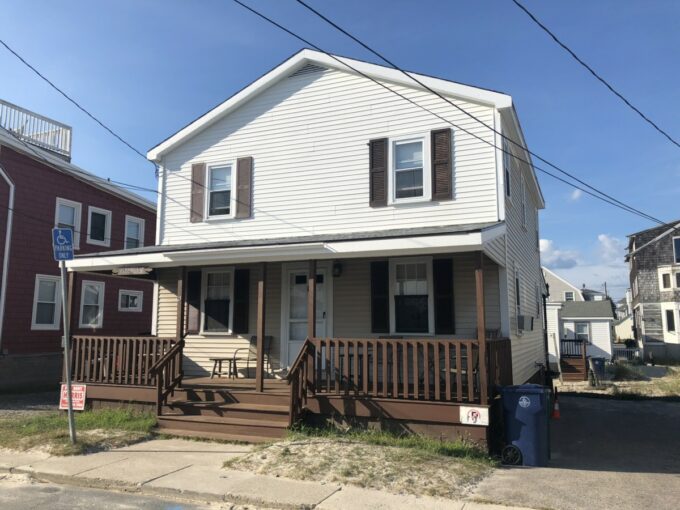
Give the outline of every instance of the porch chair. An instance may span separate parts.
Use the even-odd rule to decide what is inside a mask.
[[[236,349],[233,356],[233,364],[236,375],[238,374],[238,362],[246,362],[245,378],[248,378],[251,362],[255,363],[254,368],[256,368],[257,356],[257,337],[254,335],[250,337],[250,342],[249,346]],[[264,358],[263,356],[265,369],[270,373],[272,372],[271,357],[271,349],[273,338],[274,336],[266,335],[263,340]]]

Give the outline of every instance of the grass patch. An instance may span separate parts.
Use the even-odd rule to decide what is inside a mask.
[[[647,380],[648,378],[644,376],[640,370],[626,363],[614,363],[611,367],[611,376],[612,380],[617,381],[638,381]]]
[[[470,487],[491,472],[496,463],[481,449],[472,443],[464,441],[448,442],[415,435],[399,436],[385,431],[352,429],[345,431],[334,428],[319,428],[303,427],[290,432],[286,440],[259,446],[250,453],[227,461],[224,467],[289,478],[348,484],[402,494],[428,495],[455,498],[462,497]]]
[[[42,448],[55,455],[70,455],[84,453],[126,445],[149,438],[156,423],[156,417],[153,413],[124,409],[104,409],[92,411],[76,412],[75,417],[77,444],[72,446],[69,439],[68,420],[66,413],[52,413],[27,417],[0,419],[0,447],[18,450],[26,450],[34,448]]]

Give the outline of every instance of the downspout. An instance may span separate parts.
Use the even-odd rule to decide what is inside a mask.
[[[15,185],[0,165],[0,175],[8,185],[9,189],[8,211],[7,218],[4,253],[2,271],[2,282],[0,286],[0,356],[2,353],[2,345],[4,325],[4,321],[6,298],[8,270],[11,244],[12,228],[13,223],[14,195]]]
[[[544,344],[545,356],[546,377],[545,386],[549,386],[552,391],[552,372],[550,368],[549,357],[549,344],[547,322],[547,300],[549,296],[549,286],[546,282],[546,292],[542,295],[543,307],[543,318],[544,322],[543,327]],[[558,360],[558,367],[559,365],[559,358]]]

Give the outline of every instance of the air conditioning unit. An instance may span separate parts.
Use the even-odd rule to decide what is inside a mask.
[[[518,326],[518,330],[523,331],[533,331],[534,327],[534,317],[525,315],[517,315]]]

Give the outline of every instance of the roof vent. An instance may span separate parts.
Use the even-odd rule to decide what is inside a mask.
[[[310,63],[305,65],[290,75],[289,77],[295,77],[314,73],[323,72],[327,68]]]

